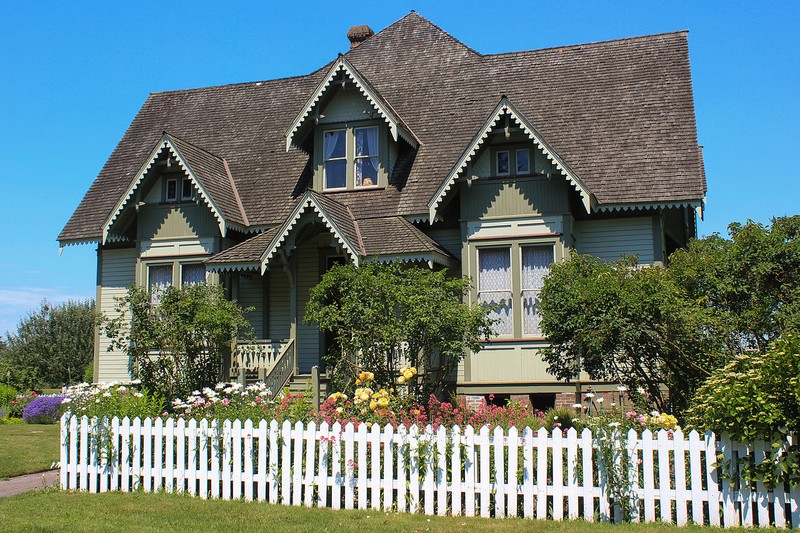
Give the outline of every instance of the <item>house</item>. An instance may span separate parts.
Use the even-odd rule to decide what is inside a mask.
[[[309,290],[336,261],[400,261],[456,270],[474,279],[473,301],[496,304],[497,334],[480,352],[468,354],[456,376],[458,392],[471,397],[525,394],[540,406],[574,401],[574,386],[550,378],[537,351],[547,342],[539,328],[536,298],[549,264],[575,250],[608,259],[635,253],[642,263],[657,263],[694,237],[706,190],[702,154],[697,141],[686,31],[548,49],[489,55],[477,53],[414,11],[375,35],[367,25],[350,28],[351,49],[311,74],[291,78],[151,94],[58,238],[61,246],[94,243],[98,254],[97,302],[101,311],[112,315],[114,300],[132,282],[152,287],[206,280],[224,284],[233,298],[256,309],[248,315],[259,342],[238,346],[227,369],[232,372],[251,371],[276,382],[309,374],[330,342],[314,325],[302,322]],[[128,361],[98,333],[95,345],[95,377],[103,381],[128,379]]]

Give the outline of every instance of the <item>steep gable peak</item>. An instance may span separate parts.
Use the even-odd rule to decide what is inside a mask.
[[[298,145],[298,133],[312,118],[316,122],[319,116],[322,97],[338,82],[345,84],[348,80],[353,83],[367,101],[387,124],[392,137],[396,141],[401,137],[415,148],[420,144],[417,138],[391,106],[366,79],[350,62],[344,55],[339,55],[336,61],[332,63],[326,74],[312,93],[301,110],[285,133],[286,141],[286,151],[290,150],[293,144]]]
[[[435,220],[439,206],[458,177],[467,167],[489,138],[490,133],[504,121],[508,125],[513,121],[544,154],[579,194],[587,213],[591,212],[595,197],[586,185],[550,145],[544,138],[504,94],[500,100],[476,134],[446,178],[442,183],[428,205],[429,209],[429,219],[431,223]]]

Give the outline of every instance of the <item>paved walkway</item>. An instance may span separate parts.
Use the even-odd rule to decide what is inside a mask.
[[[59,470],[51,470],[49,471],[26,475],[15,477],[4,481],[0,481],[0,497],[7,497],[38,489],[55,486],[59,483]]]

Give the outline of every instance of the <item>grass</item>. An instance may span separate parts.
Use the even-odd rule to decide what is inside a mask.
[[[39,472],[51,469],[52,464],[59,459],[59,424],[46,425],[22,423],[22,424],[0,425],[0,479],[31,473]]]
[[[690,532],[710,532],[709,528],[693,526],[679,528],[666,524],[591,524],[579,521],[573,522],[534,521],[519,519],[489,519],[454,517],[433,517],[377,511],[340,511],[271,505],[258,502],[207,500],[181,495],[142,493],[115,493],[94,494],[40,490],[0,500],[0,523],[5,531],[40,531],[61,530],[68,526],[70,531],[251,531],[259,529],[270,529],[278,531],[365,531],[379,530],[383,533],[395,531],[461,531],[465,529],[478,529],[484,531],[527,531],[569,533],[598,533],[616,531],[625,533]]]

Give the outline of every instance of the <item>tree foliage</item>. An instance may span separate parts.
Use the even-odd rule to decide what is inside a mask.
[[[142,287],[132,286],[124,297],[117,300],[116,311],[120,314],[115,318],[104,318],[105,334],[113,340],[110,348],[127,353],[132,376],[141,379],[143,388],[165,399],[185,397],[194,390],[213,385],[219,380],[224,356],[229,353],[234,339],[250,326],[244,317],[245,311],[233,301],[225,300],[223,286],[199,284],[180,287],[168,287],[156,297]]]
[[[729,239],[715,235],[691,242],[687,249],[672,253],[667,267],[655,266],[640,268],[629,258],[607,264],[591,257],[573,255],[570,260],[553,266],[542,291],[542,327],[552,344],[544,353],[550,372],[561,379],[573,379],[581,368],[593,378],[624,383],[633,393],[641,386],[660,409],[672,408],[680,410],[686,407],[694,392],[710,374],[738,354],[751,352],[764,353],[773,341],[785,333],[797,331],[800,320],[800,216],[773,219],[771,227],[751,222],[729,226]],[[660,392],[662,382],[670,389],[668,399]]]
[[[72,300],[54,306],[45,300],[37,310],[31,312],[19,322],[16,332],[8,333],[7,344],[0,352],[0,380],[23,390],[49,386],[53,387],[72,384],[82,380],[86,365],[92,361],[95,329],[97,322],[93,300],[78,301]]]
[[[368,263],[358,267],[350,264],[334,266],[311,291],[305,321],[318,323],[321,330],[333,332],[338,348],[325,356],[329,371],[334,372],[336,390],[350,390],[359,368],[374,372],[377,383],[389,384],[394,382],[397,369],[402,365],[416,367],[422,379],[416,380],[411,391],[419,397],[442,393],[446,382],[454,380],[454,371],[468,349],[478,350],[481,341],[491,334],[491,322],[484,308],[463,303],[469,287],[469,279],[451,276],[445,271],[434,271],[424,268],[402,266],[398,264]]]
[[[800,431],[800,335],[789,334],[777,340],[766,353],[740,354],[724,367],[716,370],[708,380],[698,390],[687,418],[690,423],[698,428],[729,433],[732,438],[739,440],[769,439],[776,435],[783,436]]]

